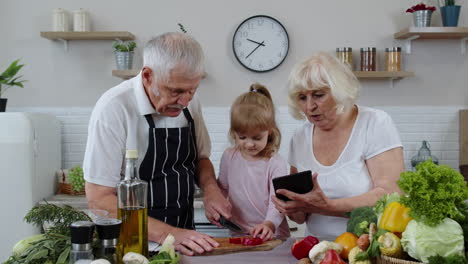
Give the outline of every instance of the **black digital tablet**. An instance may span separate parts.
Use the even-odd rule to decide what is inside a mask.
[[[313,189],[312,172],[310,170],[297,173],[279,177],[272,179],[273,185],[275,192],[280,189],[284,189],[300,194],[304,194],[311,191]],[[276,197],[280,199],[286,201],[291,200],[285,196],[280,194],[276,194]]]

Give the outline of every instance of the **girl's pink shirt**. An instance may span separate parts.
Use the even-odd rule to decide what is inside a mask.
[[[223,152],[220,164],[220,169],[218,179],[218,183],[224,193],[228,198],[232,205],[232,221],[236,223],[248,232],[256,225],[270,220],[276,227],[275,237],[280,238],[285,238],[290,236],[289,228],[285,216],[278,211],[271,200],[271,196],[274,195],[274,189],[272,183],[272,178],[283,176],[288,174],[288,164],[280,155],[276,154],[269,159],[250,161],[243,158],[240,152],[234,148],[229,148]]]

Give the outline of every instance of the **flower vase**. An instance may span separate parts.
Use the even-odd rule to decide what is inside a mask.
[[[461,6],[455,5],[451,5],[453,6],[444,6],[440,8],[440,10],[442,18],[442,22],[444,27],[457,27],[460,13]]]
[[[116,66],[118,71],[119,70],[128,70],[132,68],[133,60],[133,51],[129,52],[115,52]]]
[[[413,12],[413,18],[414,26],[417,27],[430,27],[431,22],[431,18],[433,11],[429,10],[419,10]]]

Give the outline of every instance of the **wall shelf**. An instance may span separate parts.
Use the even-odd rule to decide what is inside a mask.
[[[383,71],[354,71],[354,73],[358,79],[380,80],[385,79],[389,80],[390,86],[390,88],[393,88],[394,84],[394,80],[398,80],[404,78],[410,77],[414,77],[416,73],[412,72],[402,71],[397,72]]]
[[[131,69],[133,70],[112,70],[112,76],[118,77],[126,80],[135,77],[141,71],[139,70]]]
[[[140,70],[141,69],[134,69],[130,70],[112,70],[112,76],[113,76],[124,79],[129,79],[134,77],[139,74]],[[202,77],[202,79],[206,78],[207,74],[206,71]]]
[[[64,49],[68,51],[68,41],[71,40],[123,40],[121,41],[128,40],[134,40],[135,36],[131,33],[126,31],[101,31],[79,32],[64,32],[46,31],[44,32],[40,32],[40,36],[51,40],[55,40],[62,41],[64,45]]]
[[[399,79],[409,77],[413,77],[415,76],[414,72],[401,71],[397,72],[383,71],[354,71],[354,75],[355,74],[357,78],[362,79]]]
[[[131,33],[126,31],[102,31],[80,32],[54,32],[50,31],[48,32],[40,32],[41,37],[46,38],[52,40],[118,40],[116,39],[123,40],[134,40],[135,36]]]
[[[456,39],[461,41],[461,51],[463,55],[466,50],[465,43],[468,38],[468,27],[410,27],[402,30],[394,34],[394,39],[400,39],[405,40],[406,51],[408,54],[411,53],[411,41],[417,39]]]

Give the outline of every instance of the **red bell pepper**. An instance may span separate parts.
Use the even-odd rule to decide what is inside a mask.
[[[292,254],[295,258],[299,260],[303,258],[307,258],[309,254],[309,252],[315,245],[319,243],[319,240],[315,237],[311,236],[307,236],[307,237],[300,241],[295,242],[292,247],[291,250]]]
[[[242,245],[247,246],[252,246],[259,245],[263,243],[263,240],[261,238],[253,237],[245,237],[242,242]]]
[[[232,237],[234,238],[229,238],[229,243],[232,244],[241,244],[245,246],[252,246],[259,245],[263,243],[263,241],[261,238],[247,237]]]
[[[244,238],[238,237],[232,237],[234,238],[229,238],[229,243],[232,244],[242,244],[242,239]]]
[[[319,263],[322,264],[346,264],[346,263],[335,250],[328,250],[325,255],[325,258]]]

